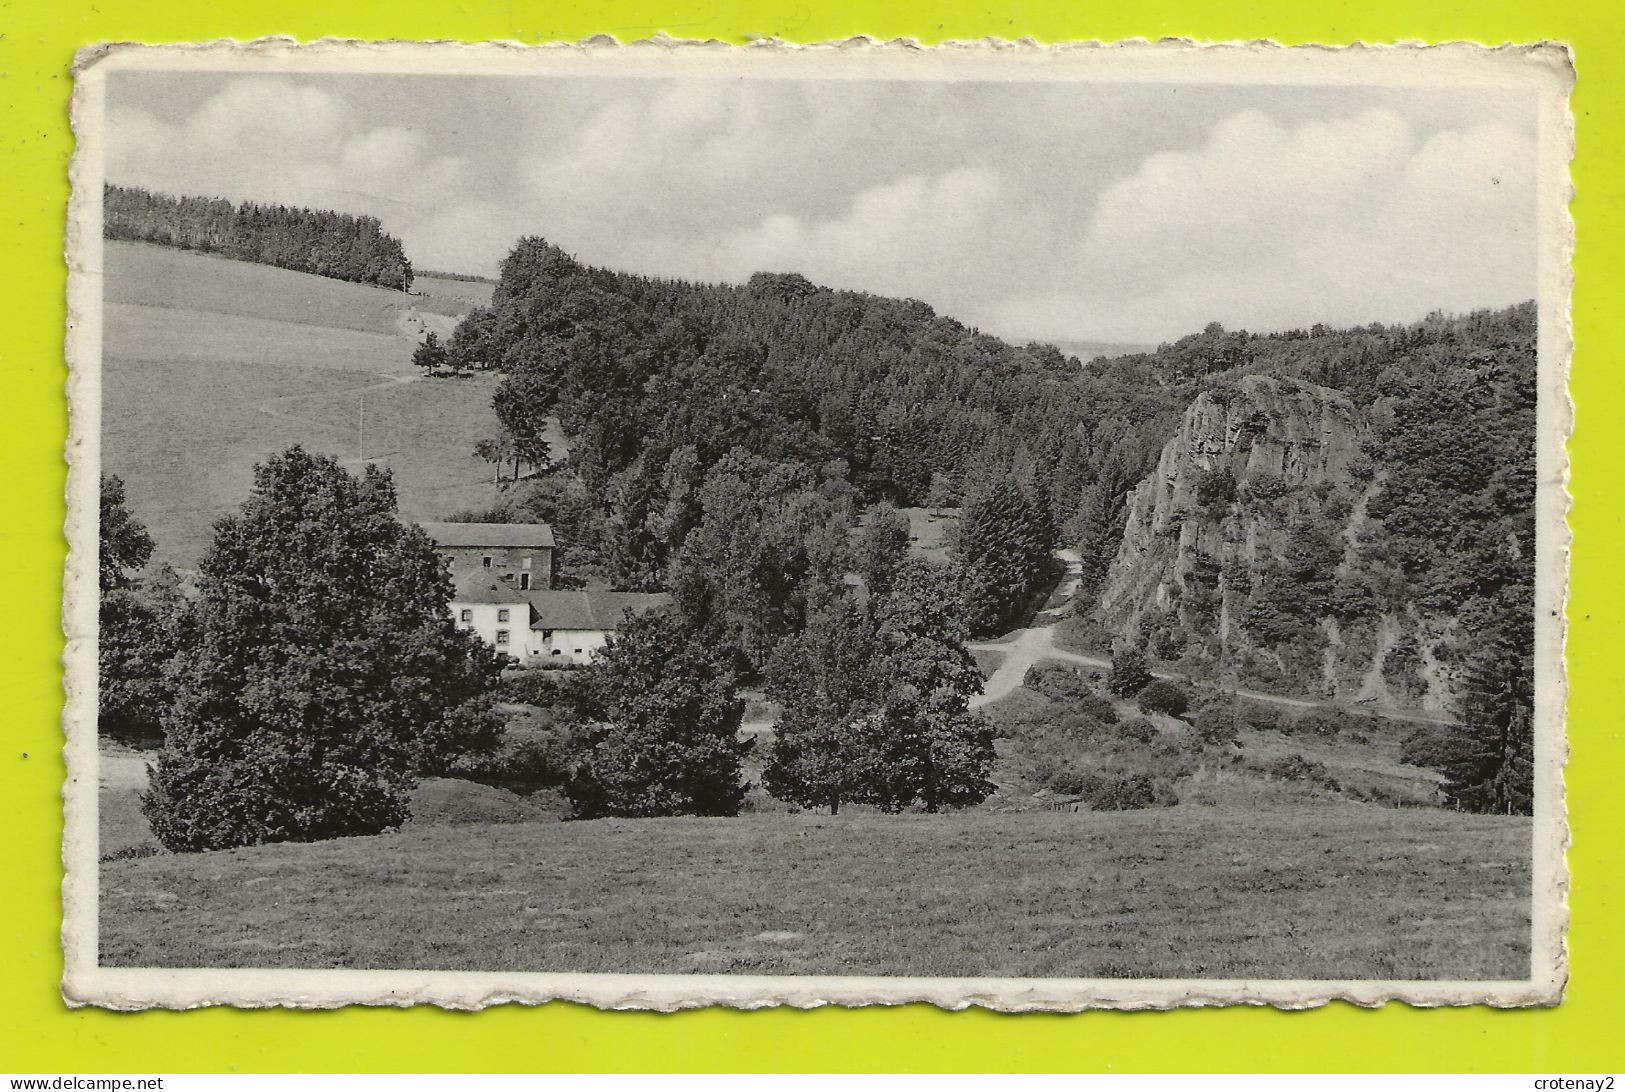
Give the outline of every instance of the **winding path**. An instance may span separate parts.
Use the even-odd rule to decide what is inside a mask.
[[[1109,670],[1111,664],[1109,658],[1071,652],[1054,646],[1054,625],[1076,593],[1081,578],[1081,557],[1074,549],[1056,551],[1056,556],[1066,563],[1066,572],[1059,590],[1064,599],[1060,605],[1039,611],[1033,625],[1018,630],[997,641],[970,643],[971,650],[999,653],[1003,657],[994,672],[984,683],[983,693],[972,698],[969,704],[973,708],[981,707],[1005,697],[1021,686],[1028,670],[1040,661],[1053,660]],[[1429,723],[1454,723],[1448,716],[1420,711],[1394,709],[1361,704],[1318,701],[1246,689],[1234,690],[1237,697],[1274,705],[1300,709],[1329,707],[1391,719]],[[1187,684],[1193,681],[1189,676],[1169,672],[1153,671],[1154,676]]]

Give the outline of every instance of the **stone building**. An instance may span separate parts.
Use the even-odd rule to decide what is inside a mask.
[[[551,589],[552,585],[554,536],[548,524],[509,524],[426,522],[420,525],[433,541],[437,549],[448,561],[454,582],[476,575],[498,580],[517,592]]]

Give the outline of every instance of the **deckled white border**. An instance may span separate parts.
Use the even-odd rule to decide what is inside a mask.
[[[496,1003],[570,1000],[613,1010],[930,1003],[950,1010],[978,1006],[1000,1011],[1137,1009],[1246,1004],[1306,1009],[1340,999],[1368,1007],[1396,1000],[1418,1006],[1484,1004],[1501,1007],[1557,1004],[1566,985],[1567,831],[1563,793],[1565,676],[1563,654],[1569,547],[1566,442],[1574,413],[1567,393],[1573,225],[1568,213],[1573,130],[1567,97],[1575,76],[1569,50],[1554,42],[1490,48],[1470,43],[1284,47],[1266,42],[1211,45],[1182,40],[1051,45],[993,40],[935,46],[856,39],[803,47],[768,39],[742,47],[662,38],[626,46],[600,36],[578,44],[297,42],[283,38],[184,45],[111,44],[82,49],[75,61],[73,190],[68,227],[69,554],[64,581],[65,677],[64,999],[70,1004],[125,1009],[215,1006],[327,1008],[357,1004],[475,1009]],[[1535,800],[1531,979],[1509,981],[1154,980],[550,974],[422,971],[143,969],[97,967],[96,541],[100,424],[101,204],[105,77],[112,70],[139,69],[305,72],[365,72],[783,79],[968,79],[1276,84],[1474,85],[1525,88],[1538,97],[1540,242]]]

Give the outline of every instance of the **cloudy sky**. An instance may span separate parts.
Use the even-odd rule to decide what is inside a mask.
[[[919,83],[347,76],[295,77],[119,72],[108,80],[109,182],[376,214],[419,267],[490,274],[518,235],[540,233],[593,264],[640,272],[735,282],[760,269],[801,271],[819,283],[920,298],[966,322],[1008,337],[1153,343],[1213,322],[1252,329],[1401,320],[1529,299],[1536,293],[1535,114],[1532,96],[1481,90],[1203,87],[1139,84]]]

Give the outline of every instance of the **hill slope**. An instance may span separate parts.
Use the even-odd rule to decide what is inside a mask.
[[[414,295],[147,244],[110,241],[105,244],[103,362],[103,468],[125,479],[132,509],[148,526],[158,543],[155,560],[190,568],[210,539],[212,521],[246,497],[254,463],[294,442],[356,462],[358,444],[365,443],[364,458],[394,470],[404,515],[424,519],[491,502],[491,468],[473,454],[474,440],[497,431],[490,407],[494,378],[422,382],[409,358],[424,329],[446,334],[473,304],[464,298]]]
[[[110,966],[389,968],[598,972],[1364,979],[1508,979],[1529,974],[1529,820],[1422,810],[1338,805],[1244,809],[1182,807],[1144,812],[860,816],[760,815],[740,820],[656,819],[426,828],[381,836],[113,862],[102,868],[101,961]]]

